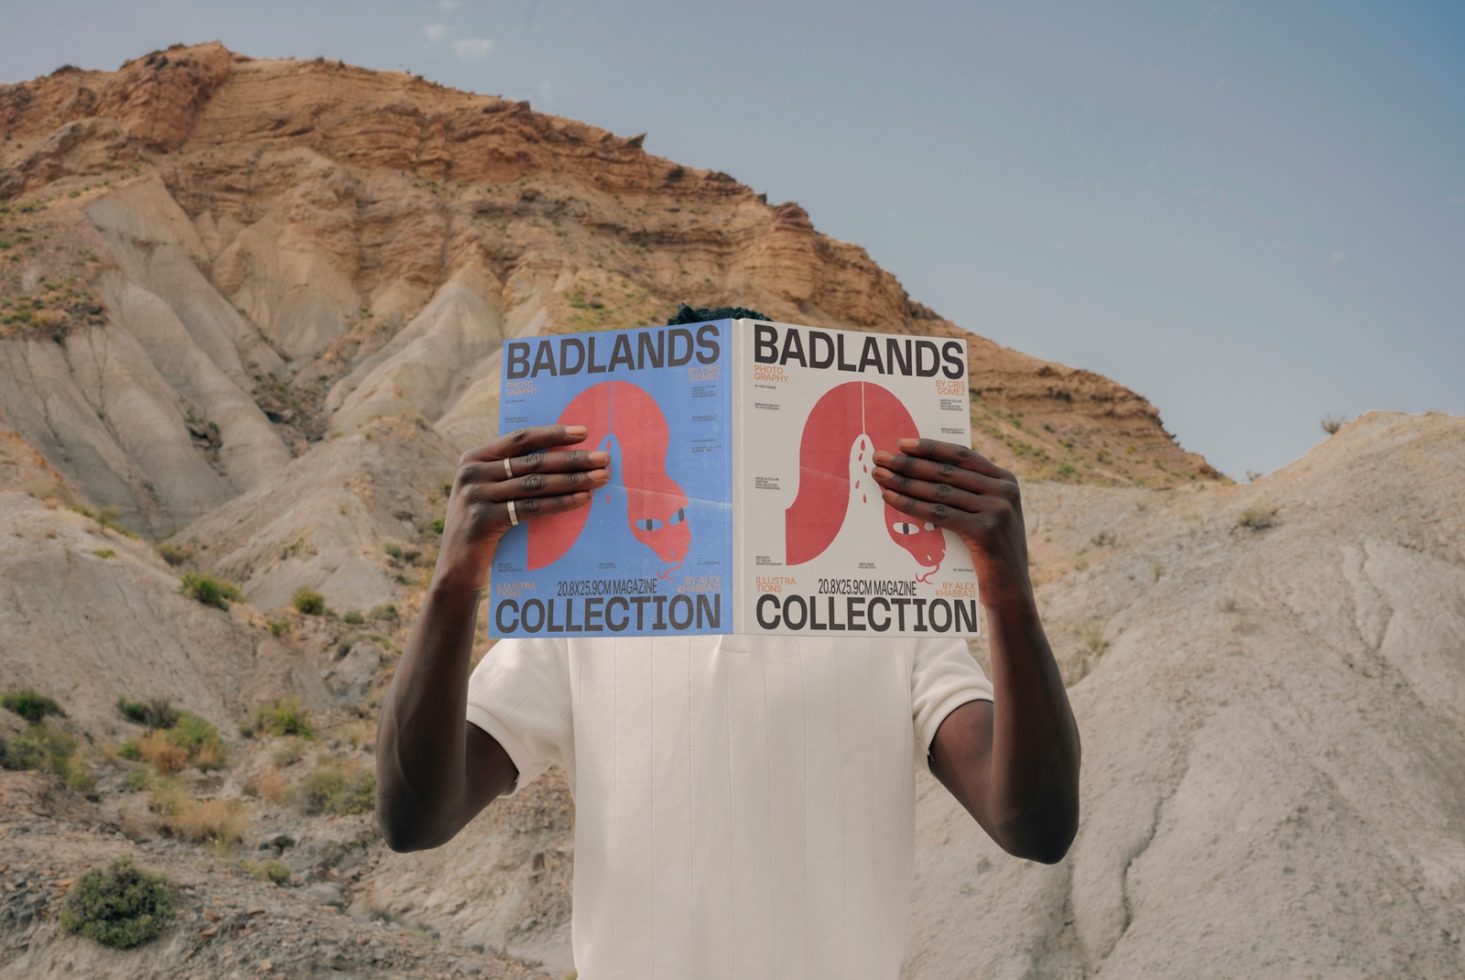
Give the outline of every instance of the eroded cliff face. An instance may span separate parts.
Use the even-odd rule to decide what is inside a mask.
[[[797,322],[964,337],[971,343],[976,447],[1028,478],[1158,486],[1225,478],[1175,443],[1146,399],[1096,374],[1040,361],[968,333],[915,301],[859,247],[823,236],[796,203],[773,205],[726,174],[686,167],[645,153],[641,140],[533,111],[525,103],[453,90],[401,73],[375,72],[328,61],[256,61],[213,44],[158,51],[108,72],[63,69],[35,81],[0,87],[0,241],[0,345],[6,364],[0,407],[7,420],[130,526],[164,535],[245,490],[323,437],[355,431],[376,415],[420,416],[459,450],[481,443],[496,427],[498,353],[504,337],[659,322],[681,301],[707,306],[733,301]]]

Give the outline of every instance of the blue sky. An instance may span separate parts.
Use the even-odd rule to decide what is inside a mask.
[[[1106,374],[1148,396],[1183,444],[1237,479],[1289,463],[1322,438],[1319,420],[1373,409],[1465,411],[1465,3],[1174,2],[1109,4],[658,2],[607,4],[466,0],[408,2],[11,3],[0,5],[0,81],[22,80],[70,63],[102,69],[170,43],[216,39],[255,57],[323,55],[370,67],[412,70],[454,87],[527,99],[537,108],[645,138],[649,152],[730,173],[776,201],[798,200],[823,232],[863,245],[918,298],[958,323],[1021,351]]]

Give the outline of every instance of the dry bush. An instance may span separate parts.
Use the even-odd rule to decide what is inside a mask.
[[[308,815],[350,815],[371,812],[375,805],[375,774],[373,770],[357,764],[346,765],[331,763],[318,768],[303,779],[295,794],[295,804]]]
[[[199,769],[206,770],[220,768],[224,765],[227,755],[226,750],[221,743],[206,743],[198,749],[194,760]]]
[[[188,763],[188,750],[174,742],[165,730],[151,730],[137,742],[137,748],[142,759],[150,764],[160,773],[179,773]]]
[[[304,748],[299,739],[292,737],[283,745],[276,749],[272,756],[272,760],[277,767],[286,768],[300,761],[304,753]]]
[[[202,801],[195,799],[184,785],[176,780],[159,780],[151,787],[149,808],[157,815],[156,829],[168,836],[199,843],[233,844],[242,841],[249,827],[249,821],[239,801],[215,799]]]
[[[198,802],[192,807],[186,809],[171,820],[164,820],[163,829],[178,837],[198,842],[215,842],[227,844],[241,843],[249,827],[249,821],[238,801],[214,799]]]
[[[1278,524],[1277,517],[1279,508],[1275,507],[1268,508],[1254,507],[1248,509],[1241,514],[1237,521],[1237,527],[1255,531],[1259,531],[1271,528]]]
[[[267,772],[256,780],[255,787],[259,796],[277,805],[284,805],[289,801],[291,794],[291,782],[286,775],[276,772]]]
[[[240,867],[254,877],[279,885],[289,884],[291,877],[290,867],[278,859],[269,859],[262,862],[258,862],[245,859],[240,861]]]
[[[128,809],[121,814],[119,822],[122,833],[128,838],[135,841],[142,841],[152,838],[156,831],[156,821],[145,811]]]

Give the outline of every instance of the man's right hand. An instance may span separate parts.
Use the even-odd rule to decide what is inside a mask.
[[[514,502],[514,515],[520,522],[588,505],[593,491],[608,482],[610,457],[608,452],[558,449],[584,440],[588,430],[583,426],[554,425],[519,429],[461,455],[445,518],[442,542],[433,577],[434,586],[475,591],[487,586],[491,561],[502,536],[512,524],[509,503]]]

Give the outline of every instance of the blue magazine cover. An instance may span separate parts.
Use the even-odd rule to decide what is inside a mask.
[[[588,426],[587,438],[572,448],[609,451],[611,478],[586,507],[521,522],[502,538],[491,569],[489,635],[500,637],[595,634],[634,636],[732,632],[732,321],[702,323],[511,340],[504,346],[500,417],[500,433],[531,425],[560,424]]]

